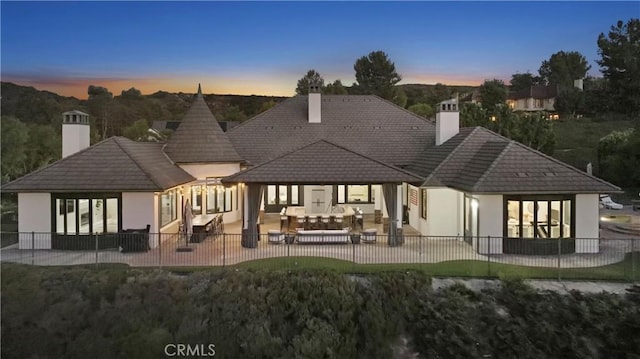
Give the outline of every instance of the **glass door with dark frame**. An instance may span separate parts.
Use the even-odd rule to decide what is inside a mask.
[[[283,207],[294,206],[299,206],[303,205],[302,192],[303,194],[302,186],[296,185],[267,185],[264,192],[265,213],[276,213],[281,211]]]

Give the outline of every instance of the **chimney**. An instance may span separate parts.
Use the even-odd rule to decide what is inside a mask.
[[[436,146],[438,146],[445,142],[454,136],[459,132],[459,119],[458,98],[447,100],[439,103],[436,112]]]
[[[583,91],[583,79],[575,79],[574,82],[574,87],[580,90],[581,91]]]
[[[62,159],[80,151],[90,146],[90,132],[89,115],[80,111],[75,110],[63,113],[62,134]]]
[[[322,104],[321,95],[321,88],[319,84],[312,83],[309,87],[308,102],[308,123],[321,123],[321,102]]]

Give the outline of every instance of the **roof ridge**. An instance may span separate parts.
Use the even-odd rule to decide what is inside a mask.
[[[430,175],[425,178],[425,182],[426,182],[432,178],[433,178],[435,173],[440,169],[442,165],[446,162],[452,157],[454,153],[456,153],[463,144],[467,142],[471,135],[477,131],[480,126],[475,126],[472,131],[467,134],[465,138],[451,151],[449,151],[449,152],[445,158],[434,168]],[[433,146],[435,147],[431,147],[431,149],[436,148],[438,148],[438,146]],[[459,131],[456,135],[460,134],[460,132]],[[450,140],[449,138],[445,143]]]
[[[496,166],[499,161],[505,154],[507,149],[510,148],[515,141],[511,140],[507,144],[501,151],[499,155],[495,157],[491,163],[483,173],[478,179],[472,189],[475,192],[479,185],[483,183],[486,178],[491,171]],[[489,142],[488,140],[485,144]]]
[[[2,188],[15,182],[21,180],[32,177],[32,176],[37,174],[60,163],[62,161],[75,157],[80,154],[105,143],[113,139],[114,135],[97,143],[89,146],[68,156],[59,159],[34,171],[17,178],[0,186]]]
[[[163,186],[157,182],[153,176],[147,171],[127,149],[123,147],[121,143],[118,141],[123,140],[127,140],[131,142],[136,142],[124,137],[118,136],[114,136],[114,141],[120,148],[134,163],[147,177],[151,182],[159,188],[162,188]]]
[[[424,178],[414,173],[367,156],[352,150],[340,145],[334,143],[325,139],[318,139],[295,149],[264,162],[250,168],[251,170],[265,166],[275,161],[311,146],[323,142],[338,148],[379,164],[391,169],[410,175],[417,178],[417,179],[424,180]],[[231,175],[227,178],[233,178],[237,174],[243,173],[245,171],[241,171]]]
[[[416,177],[422,179],[424,178],[414,173],[401,168],[381,161],[370,157],[340,145],[334,143],[325,139],[321,139],[317,141],[313,143],[316,143],[322,141],[344,150],[363,157],[370,160],[392,169],[397,170]]]

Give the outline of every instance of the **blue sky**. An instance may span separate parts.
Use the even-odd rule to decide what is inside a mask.
[[[394,62],[405,83],[479,84],[485,79],[498,78],[508,81],[512,73],[529,71],[536,74],[542,61],[558,51],[580,51],[592,66],[591,75],[599,75],[596,39],[600,32],[606,32],[618,21],[640,16],[640,2],[13,2],[1,1],[1,81],[10,81],[85,99],[88,85],[102,85],[118,95],[121,90],[136,87],[146,94],[160,90],[193,92],[201,82],[205,93],[261,94],[291,96],[294,92],[296,82],[310,67],[319,71],[327,82],[340,78],[346,86],[355,81],[353,64],[357,58],[377,50],[384,50]]]

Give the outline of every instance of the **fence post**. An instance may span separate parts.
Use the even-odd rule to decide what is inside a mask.
[[[34,265],[35,249],[35,232],[32,231],[31,242],[31,252],[32,256],[31,260],[31,264]]]
[[[636,258],[635,249],[635,238],[632,238],[631,241],[631,275],[632,281],[636,281],[637,280],[635,268],[635,256]]]
[[[159,268],[162,268],[162,233],[157,233],[158,239],[158,244],[159,262]]]
[[[95,243],[95,263],[96,269],[98,266],[98,251],[99,247],[98,242],[98,234],[96,233],[94,233]]]
[[[488,268],[487,266],[488,271],[487,276],[490,277],[491,275],[491,269],[490,265],[491,261],[490,262],[491,246],[490,247],[491,240],[491,236],[487,236],[487,258]]]
[[[559,281],[561,281],[561,240],[559,237],[557,240],[558,245],[557,262],[558,280]]]
[[[354,264],[354,266],[356,262],[355,259],[355,241],[352,241],[352,261]]]
[[[222,266],[225,267],[226,265],[226,233],[223,233],[222,244],[222,262],[223,260]]]

